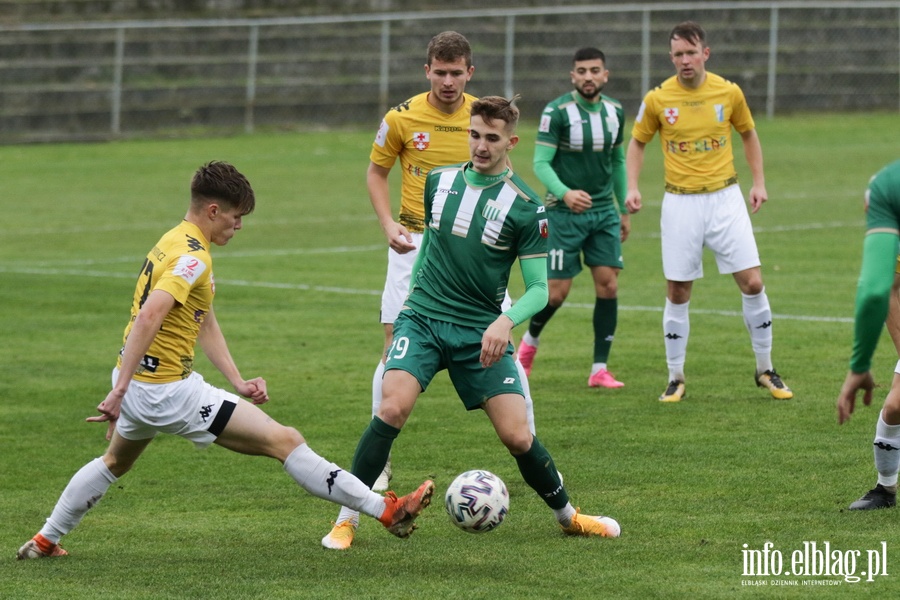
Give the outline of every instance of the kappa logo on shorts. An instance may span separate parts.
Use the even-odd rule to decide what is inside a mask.
[[[206,423],[211,415],[212,411],[215,407],[215,404],[209,404],[201,407],[199,413],[204,423]]]

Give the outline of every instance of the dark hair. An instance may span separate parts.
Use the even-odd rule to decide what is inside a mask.
[[[238,208],[243,216],[250,213],[255,209],[255,195],[248,180],[233,166],[227,162],[217,161],[212,161],[198,168],[191,181],[191,197],[192,207],[216,201],[220,202],[230,208]]]
[[[510,99],[498,96],[485,96],[474,102],[471,107],[471,116],[480,116],[486,124],[491,125],[495,119],[505,121],[507,129],[514,130],[517,124],[520,112],[514,103],[521,97],[517,95]]]
[[[576,52],[573,58],[573,63],[583,61],[600,59],[605,65],[606,61],[604,53],[600,50],[594,47],[585,47],[576,51]]]
[[[465,59],[467,68],[472,66],[472,49],[467,39],[462,35],[454,31],[445,31],[434,36],[428,44],[426,60],[429,67],[435,59],[444,62],[453,62],[461,58]]]
[[[674,38],[679,38],[702,47],[706,47],[706,33],[700,25],[693,21],[685,21],[675,26],[672,30],[669,37],[670,43]]]

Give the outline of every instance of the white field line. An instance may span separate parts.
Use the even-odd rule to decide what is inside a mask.
[[[383,291],[379,290],[315,285],[298,283],[254,281],[229,279],[221,279],[216,282],[221,285],[304,291],[310,291],[350,295],[380,296]],[[5,273],[40,276],[44,277],[49,276],[115,278],[132,279],[136,277],[134,273],[123,273],[74,268],[18,267],[7,267],[0,265],[0,274]],[[854,323],[853,318],[804,315],[772,314],[777,319],[830,323]],[[692,314],[732,317],[741,317],[743,313],[735,311],[692,309]],[[630,312],[662,312],[663,306],[636,306],[620,305],[619,310]],[[594,305],[590,303],[566,303],[564,307],[575,309],[593,310]]]
[[[119,273],[92,270],[84,267],[124,263],[137,264],[141,259],[135,256],[124,256],[115,258],[59,260],[34,262],[29,266],[0,266],[0,272],[40,276],[67,276],[109,278],[133,278],[135,273]],[[268,249],[218,252],[216,256],[217,260],[232,258],[248,258],[270,256],[282,256],[386,251],[383,244],[374,245],[321,248]],[[382,291],[296,283],[270,282],[239,280],[220,280],[219,284],[277,289],[324,292],[341,294],[379,296]],[[859,225],[859,223],[837,222],[823,222],[761,228],[754,228],[755,233],[761,234],[792,231],[840,228]],[[775,318],[780,319],[819,322],[853,323],[853,317],[826,317],[822,316],[775,314]],[[731,311],[692,309],[692,313],[732,317],[741,317],[741,312]],[[624,311],[647,312],[662,312],[662,306],[629,306],[623,305],[618,308]],[[592,310],[593,304],[567,303],[565,307]],[[631,237],[659,237],[659,232],[653,232]],[[64,232],[81,232],[76,228]],[[41,232],[46,234],[52,230],[48,229]],[[64,231],[54,230],[58,234]]]

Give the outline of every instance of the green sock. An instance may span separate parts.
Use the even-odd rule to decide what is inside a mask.
[[[612,343],[617,325],[617,298],[607,299],[597,298],[595,302],[595,307],[593,315],[594,341],[594,363],[607,363]]]
[[[393,441],[398,437],[400,430],[384,422],[375,415],[361,437],[356,449],[351,466],[351,472],[371,489],[375,482],[382,471],[388,459]]]
[[[534,489],[549,507],[555,510],[564,508],[568,504],[569,500],[567,493],[559,479],[559,475],[552,458],[549,453],[542,445],[538,439],[534,437],[532,446],[526,453],[514,457],[525,482]]]

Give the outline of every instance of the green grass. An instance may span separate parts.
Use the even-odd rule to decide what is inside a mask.
[[[619,391],[590,390],[585,385],[590,365],[592,288],[585,275],[578,278],[568,303],[547,327],[531,381],[539,435],[556,460],[575,505],[619,519],[624,533],[617,541],[562,537],[549,511],[525,484],[483,415],[464,411],[443,374],[423,396],[393,451],[397,489],[409,490],[426,477],[435,477],[441,495],[457,472],[484,467],[504,477],[512,494],[509,521],[490,535],[470,536],[451,527],[439,503],[423,514],[419,531],[408,541],[395,540],[369,520],[349,553],[326,552],[318,545],[337,509],[300,491],[274,461],[236,455],[217,447],[199,453],[181,439],[160,437],[64,542],[72,556],[57,561],[14,561],[15,549],[40,527],[72,473],[105,450],[104,427],[83,423],[106,393],[141,257],[185,212],[189,179],[197,165],[211,159],[230,160],[249,177],[257,192],[258,208],[228,247],[216,249],[217,315],[244,376],[266,376],[273,401],[265,407],[275,420],[298,427],[319,453],[346,467],[369,416],[371,376],[383,341],[377,317],[385,266],[385,246],[363,185],[371,131],[262,135],[190,140],[0,147],[0,309],[0,588],[2,598],[728,598],[737,596],[808,597],[809,587],[743,587],[742,548],[761,549],[768,540],[789,559],[808,540],[846,551],[875,549],[887,540],[890,578],[815,589],[834,597],[884,597],[896,589],[897,511],[855,515],[844,508],[874,483],[871,449],[877,407],[861,408],[848,425],[837,427],[834,403],[848,360],[863,227],[862,193],[870,175],[896,156],[896,115],[801,115],[758,123],[766,159],[769,203],[753,218],[775,321],[775,364],[797,394],[793,402],[772,401],[752,383],[753,361],[735,284],[706,261],[706,277],[695,284],[686,401],[672,406],[655,401],[667,379],[660,321],[665,292],[657,235],[662,163],[655,140],[649,148],[641,184],[646,208],[634,218],[620,285],[620,321],[610,367],[627,386]],[[513,162],[529,181],[534,124],[525,124]],[[890,343],[881,343],[875,360],[877,380],[886,385],[896,358]],[[225,381],[203,357],[197,369],[218,386]],[[521,281],[514,276],[513,295],[521,294]]]

